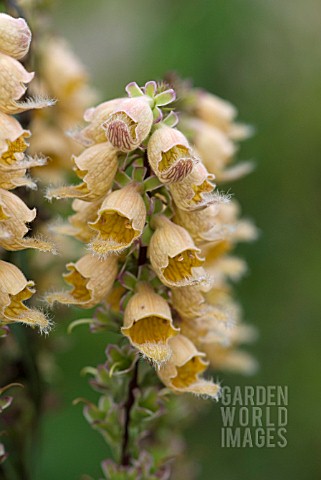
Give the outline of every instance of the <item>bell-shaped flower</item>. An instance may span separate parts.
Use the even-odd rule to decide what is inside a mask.
[[[162,125],[154,131],[149,140],[148,145],[148,160],[154,172],[161,182],[168,183],[181,182],[185,177],[191,173],[194,164],[199,161],[193,152],[185,136],[178,130],[165,125]]]
[[[179,334],[169,340],[169,344],[172,350],[172,355],[168,362],[167,362],[160,367],[158,374],[162,382],[170,389],[177,393],[183,393],[187,392],[195,394],[199,396],[209,397],[217,399],[220,391],[220,386],[208,380],[206,380],[201,376],[208,366],[208,362],[205,358],[205,354],[198,351],[194,344],[185,336]]]
[[[98,143],[106,142],[106,134],[103,126],[109,117],[127,98],[119,98],[104,102],[95,107],[87,109],[84,114],[84,120],[89,124],[84,127],[77,131],[77,130],[70,132],[72,138],[86,147]]]
[[[72,286],[71,291],[47,293],[46,300],[50,303],[58,302],[70,305],[77,305],[83,308],[92,308],[104,300],[112,288],[118,271],[117,260],[116,256],[110,256],[105,261],[89,254],[87,254],[79,259],[76,263],[70,263],[66,265],[68,273],[64,274],[65,281]]]
[[[20,59],[24,57],[28,52],[31,40],[32,35],[30,30],[26,22],[23,18],[14,18],[4,13],[0,13],[0,52],[8,55],[16,59]]]
[[[232,327],[234,319],[231,313],[226,309],[211,305],[207,303],[202,292],[195,286],[176,288],[172,289],[172,304],[179,315],[181,332],[199,346],[203,343],[216,342],[224,344],[227,342],[227,335],[226,330]]]
[[[205,260],[199,257],[200,249],[196,247],[189,233],[182,227],[173,223],[166,216],[156,216],[153,220],[156,229],[151,238],[149,248],[149,256],[153,269],[163,283],[168,286],[174,287],[178,287],[200,283],[205,281],[206,277],[204,269],[202,267]]]
[[[177,334],[179,331],[173,324],[170,308],[168,304],[164,298],[154,292],[152,288],[146,283],[140,283],[137,287],[137,291],[127,304],[124,315],[124,325],[122,328],[122,332],[139,351],[145,356],[153,361],[158,366],[167,361],[171,355],[171,350],[168,343],[170,338]]]
[[[169,184],[169,188],[176,206],[181,209],[188,211],[203,208],[217,201],[217,195],[212,194],[215,186],[212,182],[214,178],[213,175],[209,174],[203,164],[200,162],[193,166],[192,172],[182,181],[178,183]]]
[[[107,194],[111,187],[118,167],[117,152],[108,142],[95,145],[86,149],[77,157],[73,157],[75,165],[74,169],[77,175],[83,181],[78,185],[53,188],[49,188],[46,195],[48,199],[55,198],[78,198],[87,201],[92,201],[101,198]]]
[[[240,324],[227,331],[228,341],[226,344],[204,344],[202,347],[207,356],[211,366],[217,370],[221,370],[234,372],[249,375],[255,374],[258,368],[258,363],[252,355],[238,347],[242,343],[250,343],[257,339],[257,333],[256,329],[248,325]]]
[[[186,127],[192,132],[192,141],[205,166],[210,173],[214,174],[216,178],[219,178],[221,174],[229,163],[231,162],[232,158],[236,151],[236,146],[226,134],[216,127],[209,124],[201,120],[200,120],[194,118],[185,122]]]
[[[15,59],[7,55],[0,53],[0,111],[9,114],[16,114],[34,108],[42,108],[46,106],[50,106],[56,103],[52,100],[43,98],[28,99],[25,101],[20,101],[21,97],[25,94],[28,85],[34,77],[34,73],[27,72],[21,63]]]
[[[194,111],[195,115],[204,121],[216,127],[225,132],[228,132],[237,114],[236,108],[229,102],[220,98],[220,97],[204,91],[198,90],[196,97],[195,95],[196,101],[194,107]]]
[[[24,301],[29,299],[35,292],[34,283],[33,281],[27,281],[22,272],[13,264],[0,260],[0,324],[10,324],[16,322],[27,324],[33,327],[37,327],[43,332],[47,332],[50,327],[50,323],[47,317],[39,310],[28,308],[24,303]]]
[[[114,110],[103,125],[107,138],[115,148],[123,152],[131,152],[141,145],[148,135],[151,129],[153,122],[153,114],[148,97],[143,96],[139,97],[124,99]]]
[[[223,239],[225,231],[221,223],[217,221],[217,217],[220,206],[220,199],[218,196],[216,202],[201,210],[189,211],[182,210],[178,208],[175,209],[174,222],[183,227],[189,232],[196,244],[200,244],[211,241],[217,241]]]
[[[14,194],[4,189],[0,189],[0,206],[2,214],[0,216],[0,246],[10,251],[21,250],[27,248],[33,248],[44,251],[53,251],[54,249],[53,245],[49,242],[43,239],[35,237],[25,237],[28,231],[26,224],[34,220],[36,213],[36,209],[30,210],[20,198]]]
[[[98,211],[98,217],[95,221],[90,223],[90,227],[99,234],[90,242],[90,249],[99,256],[104,257],[111,253],[119,253],[129,246],[142,235],[146,219],[146,209],[145,204],[139,190],[139,184],[131,183],[126,186],[118,190],[116,190],[106,197]]]
[[[28,145],[25,139],[31,136],[30,131],[23,129],[19,122],[13,117],[0,112],[0,167],[13,167],[15,163],[21,161],[24,157],[24,151],[27,149]]]
[[[78,239],[83,242],[88,243],[95,236],[95,232],[90,228],[89,223],[94,221],[96,219],[98,210],[101,205],[101,200],[94,202],[89,202],[77,199],[72,202],[72,208],[76,213],[68,217],[68,223],[58,224],[52,226],[52,230],[57,233],[71,236]]]

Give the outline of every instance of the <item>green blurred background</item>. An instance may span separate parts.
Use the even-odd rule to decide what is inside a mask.
[[[258,326],[260,337],[251,350],[262,365],[257,375],[248,379],[225,373],[218,376],[225,385],[289,385],[289,418],[286,448],[220,448],[221,417],[218,404],[212,404],[187,433],[190,453],[202,464],[201,480],[272,479],[294,479],[308,480],[321,478],[320,453],[320,343],[317,333],[320,321],[320,218],[321,82],[321,9],[319,0],[91,0],[66,0],[58,3],[54,19],[55,29],[69,39],[75,51],[88,67],[93,81],[105,100],[123,94],[124,86],[131,80],[143,85],[148,80],[161,78],[165,72],[174,70],[184,77],[234,103],[239,109],[240,119],[255,126],[257,135],[242,146],[239,157],[243,159],[255,159],[257,167],[254,173],[231,187],[246,216],[254,219],[261,231],[261,237],[255,244],[240,246],[239,251],[249,262],[249,273],[235,289],[244,307],[245,320]],[[81,407],[70,405],[75,397],[95,398],[80,373],[82,367],[104,359],[104,336],[89,334],[86,327],[76,329],[69,345],[58,356],[59,373],[57,383],[61,396],[61,405],[46,415],[35,480],[79,479],[83,472],[98,478],[100,471],[99,462],[107,456],[106,446],[97,433],[93,432],[82,417]],[[69,318],[62,316],[56,328],[57,337],[65,333]]]

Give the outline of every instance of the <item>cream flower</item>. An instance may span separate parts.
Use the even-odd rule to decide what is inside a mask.
[[[111,253],[119,253],[132,244],[137,239],[141,236],[146,220],[146,209],[145,204],[139,192],[139,185],[132,183],[121,189],[114,191],[106,197],[98,211],[98,217],[96,221],[90,223],[90,227],[98,233],[97,237],[90,243],[90,249],[95,253],[103,257]]]
[[[69,273],[64,274],[65,281],[72,286],[71,291],[50,293],[45,296],[49,303],[59,302],[64,304],[81,306],[83,308],[92,308],[104,300],[109,292],[111,290],[117,274],[117,258],[112,256],[105,260],[102,260],[89,254],[81,258],[75,263],[70,263],[66,265],[67,269]]]
[[[105,142],[93,146],[86,149],[77,157],[73,157],[75,165],[74,169],[78,177],[84,180],[79,185],[73,186],[60,187],[47,190],[46,198],[72,198],[76,197],[88,201],[96,200],[106,195],[111,187],[118,167],[117,152],[109,143]]]
[[[21,161],[24,157],[24,152],[28,146],[28,145],[25,139],[31,136],[31,132],[30,131],[23,129],[19,122],[13,117],[0,112],[0,166],[5,167],[13,166],[17,161]]]
[[[198,256],[200,251],[195,245],[188,232],[182,227],[176,225],[164,216],[157,216],[154,220],[154,224],[156,229],[151,238],[149,248],[149,257],[153,268],[160,279],[165,285],[177,287],[195,284],[205,281],[205,273],[202,267],[204,260]]]
[[[0,111],[4,113],[15,114],[34,108],[44,108],[42,107],[53,105],[54,101],[46,99],[29,99],[25,101],[19,101],[21,97],[25,94],[28,85],[34,77],[34,73],[27,72],[21,63],[15,59],[7,55],[0,53]]]
[[[221,370],[234,372],[249,375],[255,374],[258,368],[258,364],[256,360],[247,352],[243,350],[235,348],[234,349],[234,345],[225,347],[222,345],[217,344],[215,345],[204,345],[203,348],[207,355],[210,363],[213,368],[217,370]]]
[[[0,260],[0,325],[3,324],[18,322],[32,326],[39,327],[42,332],[47,332],[50,326],[48,318],[41,312],[35,309],[28,308],[23,302],[31,297],[35,292],[33,281],[27,281],[23,274],[16,266],[2,260]]]
[[[71,132],[71,136],[77,141],[86,147],[98,143],[106,142],[106,134],[105,130],[103,126],[109,117],[117,107],[121,106],[122,102],[127,99],[123,98],[119,98],[108,101],[102,103],[95,107],[90,108],[85,111],[84,116],[84,120],[89,124],[78,131]]]
[[[216,127],[209,124],[201,120],[196,119],[193,119],[186,121],[186,127],[193,132],[192,135],[193,143],[205,166],[210,173],[214,174],[216,178],[225,169],[226,165],[230,163],[236,151],[236,147],[229,137]]]
[[[56,232],[62,234],[72,236],[78,239],[83,242],[89,242],[95,236],[95,232],[90,228],[89,223],[94,221],[97,216],[97,212],[101,205],[101,200],[94,202],[89,202],[77,199],[75,199],[72,204],[72,208],[76,213],[72,215],[68,218],[69,223],[60,225],[53,225],[52,229]]]
[[[41,77],[44,81],[51,94],[63,102],[69,102],[72,98],[74,93],[83,87],[87,83],[88,77],[85,67],[81,63],[72,51],[69,45],[64,39],[55,37],[44,43],[44,49],[40,64],[41,72]]]
[[[217,196],[212,193],[215,186],[212,182],[214,177],[208,173],[204,165],[201,162],[194,165],[192,172],[182,181],[178,183],[170,184],[169,188],[175,203],[178,208],[188,211],[203,208],[208,205],[217,201]]]
[[[122,101],[119,107],[116,107],[103,125],[107,138],[115,148],[123,152],[129,152],[135,150],[145,140],[151,129],[153,122],[153,116],[148,97],[142,96],[144,97],[129,98]]]
[[[208,365],[208,361],[204,358],[205,354],[198,351],[192,342],[185,336],[179,334],[169,340],[169,344],[172,350],[172,356],[168,362],[160,367],[158,374],[163,383],[172,390],[177,393],[189,392],[198,395],[217,399],[220,391],[220,386],[210,381],[204,379],[200,376],[206,369]]]
[[[14,18],[4,13],[0,13],[0,51],[16,59],[20,59],[24,57],[27,53],[29,49],[30,44],[32,35],[30,30],[26,22],[23,18]]]
[[[159,365],[168,360],[171,355],[171,350],[168,343],[169,339],[178,333],[179,329],[175,328],[172,321],[171,312],[167,302],[160,295],[156,294],[148,284],[139,284],[137,287],[137,292],[129,301],[126,307],[124,315],[124,325],[121,330],[123,334],[129,338],[130,342],[146,356]]]
[[[191,173],[194,164],[199,161],[195,156],[185,136],[177,129],[163,125],[156,129],[150,138],[148,144],[148,160],[154,172],[162,183],[168,183],[181,182],[185,177]]]
[[[230,102],[226,101],[215,95],[199,90],[197,93],[197,98],[195,106],[195,112],[196,116],[208,123],[218,128],[223,131],[227,132],[230,128],[231,125],[237,114],[237,110]]]
[[[36,213],[36,209],[30,210],[20,198],[14,194],[1,188],[0,191],[0,204],[2,212],[2,217],[0,217],[0,246],[10,251],[21,250],[27,248],[33,248],[44,251],[53,251],[54,249],[53,245],[49,242],[39,238],[31,237],[25,237],[28,231],[26,224],[34,220]]]
[[[175,209],[174,222],[179,225],[187,229],[196,244],[201,244],[205,242],[221,240],[225,234],[225,229],[217,219],[221,201],[219,195],[216,202],[201,210],[191,211],[185,211],[178,208]]]
[[[172,305],[178,313],[180,318],[179,325],[183,334],[192,340],[195,344],[200,345],[203,343],[218,342],[225,344],[227,341],[227,335],[226,330],[232,327],[233,317],[227,309],[216,307],[207,303],[201,291],[196,287],[184,287],[172,289]]]

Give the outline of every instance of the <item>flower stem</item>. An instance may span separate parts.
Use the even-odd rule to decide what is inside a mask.
[[[130,419],[131,409],[134,403],[135,398],[134,395],[134,389],[138,387],[138,368],[139,360],[137,360],[135,364],[133,375],[128,388],[128,395],[127,400],[124,406],[125,413],[124,432],[123,438],[121,460],[121,464],[125,466],[129,465],[130,461],[130,454],[128,450],[129,442],[129,435]]]

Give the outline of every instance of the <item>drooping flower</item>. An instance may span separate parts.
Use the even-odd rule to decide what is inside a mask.
[[[55,225],[52,227],[55,232],[74,237],[78,239],[83,242],[88,243],[95,235],[95,231],[91,228],[89,224],[93,222],[97,218],[97,213],[101,205],[102,201],[98,200],[94,202],[89,202],[78,199],[75,199],[72,203],[72,208],[76,213],[68,217],[68,223]]]
[[[146,220],[146,209],[145,204],[139,191],[140,187],[138,184],[132,183],[120,189],[113,191],[103,202],[98,212],[98,217],[96,221],[89,224],[91,228],[98,233],[95,239],[93,239],[90,245],[90,249],[95,253],[103,257],[111,253],[119,253],[132,244],[137,239],[141,236]]]
[[[154,172],[162,183],[168,183],[181,182],[185,177],[191,173],[194,164],[199,161],[195,154],[192,150],[185,136],[177,129],[162,125],[154,131],[148,143],[148,160]]]
[[[42,157],[25,157],[25,151],[28,146],[26,139],[31,135],[30,131],[23,129],[19,122],[13,117],[0,112],[0,188],[9,189],[13,189],[20,186],[26,186],[30,188],[35,188],[36,184],[26,174],[27,169],[32,167],[45,165],[46,159]]]
[[[136,149],[145,140],[151,129],[153,122],[153,115],[148,97],[142,96],[144,97],[138,97],[125,99],[120,103],[119,107],[116,107],[103,125],[107,138],[115,148],[123,152],[130,152]]]
[[[25,101],[20,100],[25,93],[28,85],[34,77],[34,73],[27,72],[21,63],[15,59],[7,55],[0,53],[0,111],[9,114],[16,114],[31,109],[53,105],[55,101],[43,98],[28,99]]]
[[[158,374],[163,383],[172,390],[177,393],[189,392],[198,395],[217,399],[220,391],[219,385],[202,378],[201,374],[205,371],[209,364],[205,358],[205,354],[198,351],[194,344],[185,336],[179,334],[169,340],[169,344],[172,350],[172,355],[168,362],[167,362],[160,367]]]
[[[205,207],[217,201],[217,195],[212,193],[216,185],[212,183],[214,176],[208,173],[204,165],[200,162],[193,166],[191,173],[183,180],[181,182],[170,184],[169,187],[171,193],[174,201],[177,207],[183,210],[190,211]]]
[[[225,227],[219,222],[217,218],[220,206],[222,201],[224,202],[224,198],[217,196],[216,202],[201,210],[191,211],[187,211],[176,208],[173,220],[174,222],[183,227],[189,232],[196,244],[200,244],[211,241],[215,241],[223,239],[225,234]]]
[[[94,144],[99,143],[106,142],[106,132],[103,126],[109,117],[116,109],[121,107],[123,101],[128,99],[120,98],[104,102],[95,107],[87,109],[84,114],[84,120],[89,124],[77,131],[71,132],[71,136],[85,147],[88,147]]]
[[[228,371],[250,375],[254,374],[258,368],[258,364],[251,354],[239,348],[240,343],[248,343],[254,341],[257,336],[257,332],[252,326],[240,324],[236,326],[232,329],[228,330],[228,340],[225,345],[217,343],[215,344],[204,344],[202,348],[206,354],[212,367],[218,370]]]
[[[202,267],[204,260],[199,255],[200,249],[196,247],[189,233],[182,227],[173,223],[164,216],[158,216],[153,219],[156,229],[151,238],[149,248],[149,257],[153,268],[160,279],[166,286],[177,287],[195,284],[204,282],[206,278],[205,273]]]
[[[116,150],[109,143],[105,142],[93,146],[86,149],[77,157],[73,157],[75,165],[74,169],[77,175],[83,181],[78,185],[53,188],[47,189],[47,198],[78,198],[87,201],[93,201],[105,196],[111,187],[118,167],[117,154]]]
[[[173,324],[170,308],[166,300],[154,292],[148,284],[140,283],[137,287],[137,291],[127,304],[124,315],[124,325],[122,328],[122,332],[138,350],[153,361],[158,365],[168,361],[171,355],[171,350],[169,346],[169,339],[180,331]]]
[[[236,151],[236,146],[227,135],[218,128],[201,120],[192,118],[192,119],[184,121],[187,129],[192,132],[192,137],[193,143],[206,168],[210,173],[214,174],[216,179],[220,177],[227,165],[231,162],[232,158]]]
[[[36,213],[36,209],[30,210],[18,196],[4,189],[0,189],[0,203],[2,214],[0,218],[0,246],[10,251],[21,250],[27,248],[33,248],[44,251],[53,251],[54,249],[52,243],[43,239],[35,237],[26,237],[28,230],[26,224],[34,220]]]
[[[234,318],[231,310],[217,306],[209,305],[200,289],[195,286],[190,286],[172,289],[172,305],[179,314],[181,333],[191,339],[195,344],[199,346],[203,343],[215,342],[226,343],[226,338],[225,329],[231,328]]]
[[[13,166],[17,162],[21,161],[24,157],[24,153],[28,145],[25,139],[31,136],[31,132],[30,131],[23,129],[19,122],[13,117],[0,112],[0,167],[6,167]]]
[[[194,112],[197,117],[223,131],[228,132],[237,114],[236,108],[229,102],[213,94],[200,90],[196,90],[196,101],[194,107]]]
[[[26,22],[23,18],[14,18],[4,13],[0,13],[0,52],[8,55],[18,60],[23,58],[27,53],[29,49],[30,44],[32,35],[30,30]]]
[[[59,302],[64,304],[81,306],[83,308],[92,308],[104,300],[111,289],[115,280],[118,268],[116,256],[111,256],[103,260],[88,254],[79,259],[76,263],[70,263],[66,265],[68,273],[64,274],[65,281],[73,287],[70,291],[49,293],[45,296],[49,303]]]
[[[50,326],[50,323],[48,319],[43,313],[38,310],[28,308],[24,303],[24,301],[29,299],[35,292],[33,281],[27,281],[22,272],[13,264],[0,260],[0,324],[8,324],[16,322],[27,324],[33,327],[37,327],[43,332],[47,332]]]

